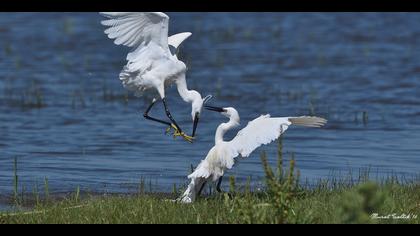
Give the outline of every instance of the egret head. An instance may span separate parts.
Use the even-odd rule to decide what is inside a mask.
[[[228,118],[232,121],[236,122],[239,126],[240,118],[239,114],[235,108],[231,107],[222,108],[220,107],[215,107],[206,105],[205,108],[208,110],[214,111],[218,112]]]
[[[194,138],[196,130],[200,117],[202,111],[203,105],[209,101],[212,97],[211,95],[206,96],[203,100],[201,96],[199,93],[192,90],[193,91],[192,108],[191,116],[194,123],[193,127],[193,131],[192,135]]]

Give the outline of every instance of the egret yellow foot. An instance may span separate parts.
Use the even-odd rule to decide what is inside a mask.
[[[172,124],[166,129],[165,134],[169,134],[172,128],[173,130],[174,128],[174,133],[172,134],[179,133],[179,131],[177,127],[173,124]]]
[[[193,143],[194,137],[188,135],[183,132],[178,132],[180,131],[174,133],[174,138],[178,136],[181,136],[185,140],[191,143]]]
[[[165,132],[167,134],[169,134],[172,129],[174,130],[173,134],[174,140],[177,137],[181,137],[185,140],[191,143],[193,142],[194,138],[195,137],[192,137],[179,130],[176,125],[172,124],[168,127]]]

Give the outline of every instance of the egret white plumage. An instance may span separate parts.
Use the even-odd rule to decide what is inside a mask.
[[[223,108],[205,106],[206,109],[219,112],[223,115],[229,118],[229,122],[220,124],[217,129],[215,135],[215,146],[211,148],[206,157],[197,167],[193,173],[188,176],[191,181],[186,190],[179,200],[185,203],[192,203],[200,193],[207,181],[218,181],[216,190],[220,192],[220,186],[222,178],[226,170],[232,168],[238,156],[247,157],[256,149],[262,145],[269,144],[277,139],[292,125],[296,125],[308,127],[321,127],[325,125],[327,120],[317,117],[310,116],[292,117],[272,117],[269,115],[263,115],[249,122],[247,126],[238,132],[238,134],[230,141],[223,141],[224,134],[229,130],[240,125],[240,118],[238,112],[233,107]]]
[[[199,120],[203,105],[210,97],[210,95],[203,99],[199,92],[188,89],[185,76],[187,69],[186,65],[178,59],[176,52],[182,42],[191,36],[190,32],[181,33],[168,37],[169,17],[165,14],[161,12],[101,12],[102,15],[108,18],[100,23],[108,27],[105,31],[109,38],[114,40],[115,45],[122,45],[135,48],[135,50],[129,53],[126,58],[128,62],[120,73],[119,77],[125,87],[139,96],[144,91],[152,88],[156,89],[163,103],[167,117],[169,118],[170,122],[151,117],[149,113],[157,100],[155,99],[143,114],[146,119],[161,123],[169,126],[167,132],[174,128],[174,136],[181,136],[188,141],[192,142]],[[173,83],[176,84],[179,94],[184,101],[192,104],[192,110],[191,114],[193,121],[193,128],[191,136],[185,134],[181,129],[172,116],[169,110],[165,95],[165,86]]]

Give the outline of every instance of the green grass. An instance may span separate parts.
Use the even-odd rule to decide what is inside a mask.
[[[420,216],[420,186],[402,186],[394,184],[379,187],[371,183],[366,183],[352,188],[336,190],[322,190],[304,191],[299,196],[290,198],[286,212],[279,212],[279,206],[275,206],[274,198],[266,192],[258,193],[245,193],[237,194],[230,198],[226,193],[202,198],[193,204],[187,205],[171,202],[164,198],[154,196],[142,195],[129,197],[125,196],[109,197],[90,197],[81,201],[73,198],[47,205],[40,205],[31,212],[21,212],[0,216],[0,223],[129,223],[219,223],[420,223],[420,219],[384,219],[376,220],[369,217],[375,213],[384,216],[391,214],[401,215],[408,214]]]
[[[262,223],[266,224],[315,223],[420,223],[420,187],[418,179],[404,182],[395,177],[391,177],[378,183],[369,181],[369,169],[359,172],[359,178],[337,178],[321,181],[315,186],[302,185],[299,179],[300,173],[295,168],[295,162],[293,153],[288,168],[284,167],[282,144],[281,139],[278,146],[277,164],[274,170],[269,166],[265,152],[261,156],[262,165],[265,173],[265,187],[258,191],[251,191],[250,178],[243,187],[233,177],[229,178],[229,193],[207,195],[199,198],[194,204],[184,204],[170,201],[180,195],[182,190],[174,186],[172,194],[158,194],[145,191],[146,181],[142,178],[140,182],[138,195],[98,196],[80,194],[80,188],[76,189],[75,193],[60,200],[52,200],[49,193],[47,179],[45,183],[45,199],[35,198],[33,209],[0,214],[0,223],[84,223],[167,223],[210,224],[231,223],[235,224]]]

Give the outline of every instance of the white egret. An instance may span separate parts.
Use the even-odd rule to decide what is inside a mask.
[[[233,107],[223,108],[205,106],[206,109],[219,112],[223,115],[229,118],[229,122],[220,124],[216,130],[215,139],[215,146],[211,148],[206,157],[197,167],[193,173],[188,176],[191,181],[187,189],[178,200],[184,203],[192,203],[200,193],[207,181],[218,181],[216,190],[220,192],[220,184],[225,171],[232,168],[235,162],[235,158],[239,156],[247,157],[256,149],[262,145],[269,144],[277,139],[292,125],[296,125],[308,127],[321,127],[326,124],[327,120],[317,117],[310,116],[292,117],[270,117],[270,115],[263,115],[249,122],[247,126],[238,132],[238,134],[230,141],[224,141],[223,137],[226,132],[231,129],[239,126],[240,118],[238,113]]]
[[[174,136],[181,136],[188,141],[192,142],[199,120],[203,105],[210,97],[210,95],[203,99],[199,92],[188,89],[185,76],[187,68],[185,64],[177,58],[176,51],[183,41],[191,36],[190,32],[181,33],[168,37],[168,29],[169,17],[165,14],[161,12],[100,12],[108,19],[101,21],[102,25],[109,27],[105,31],[109,38],[114,40],[115,45],[122,45],[135,48],[126,58],[128,62],[124,67],[119,76],[125,88],[134,92],[139,97],[143,91],[153,88],[156,89],[163,103],[169,122],[149,116],[149,112],[157,101],[155,98],[143,114],[146,119],[161,123],[169,126],[167,132],[174,128]],[[165,95],[165,86],[174,83],[176,84],[179,94],[184,101],[192,105],[193,132],[191,136],[186,135],[181,129],[172,116],[169,110]]]

